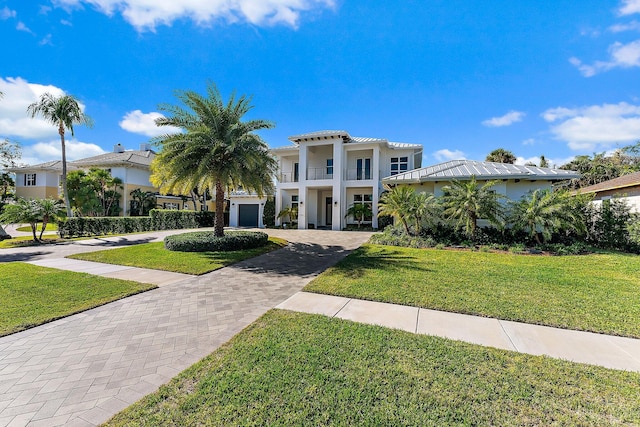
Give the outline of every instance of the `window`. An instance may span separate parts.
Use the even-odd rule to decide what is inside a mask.
[[[373,206],[373,198],[372,194],[355,194],[353,200],[353,204],[365,204],[369,206],[372,212]],[[367,215],[364,219],[366,221],[372,221],[372,217],[371,215]]]
[[[326,164],[326,173],[327,177],[331,178],[333,175],[333,159],[331,158],[332,159],[327,159]]]
[[[291,198],[291,207],[297,209],[298,207],[299,196],[297,195],[292,195]]]
[[[35,173],[33,174],[25,174],[24,177],[24,186],[36,186],[36,175]]]
[[[359,180],[367,179],[371,179],[371,159],[369,158],[356,159],[356,179]]]
[[[391,160],[391,175],[396,175],[396,174],[408,171],[408,157],[404,156],[406,157],[392,157]]]
[[[179,203],[169,202],[165,202],[163,205],[164,209],[173,210],[179,210]]]
[[[299,163],[295,162],[297,163],[294,163],[294,171],[293,182],[299,182]]]

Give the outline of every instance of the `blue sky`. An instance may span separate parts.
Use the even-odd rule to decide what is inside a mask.
[[[69,142],[69,158],[81,158],[111,150],[117,142],[133,150],[156,133],[153,123],[160,103],[175,103],[174,89],[204,91],[208,80],[216,83],[226,98],[232,91],[253,95],[254,110],[247,117],[274,120],[277,128],[260,133],[272,148],[288,144],[287,136],[325,129],[345,129],[353,136],[382,137],[392,141],[424,144],[424,165],[455,158],[484,159],[487,153],[499,147],[514,151],[520,162],[535,161],[542,154],[559,166],[577,155],[611,150],[640,140],[640,0],[471,1],[467,0],[153,0],[0,0],[0,37],[3,56],[0,67],[0,90],[6,94],[0,102],[0,135],[22,143],[24,163],[32,163],[60,158],[56,128],[26,116],[26,106],[44,92],[68,93],[78,97],[95,123],[94,129],[76,127],[76,137]]]

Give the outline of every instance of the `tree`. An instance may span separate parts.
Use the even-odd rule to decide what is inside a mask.
[[[72,171],[68,173],[67,182],[68,192],[72,209],[78,216],[117,216],[120,210],[119,203],[121,195],[119,191],[123,188],[121,180],[116,177],[112,177],[109,171],[102,169],[92,168],[87,172],[82,170]]]
[[[149,214],[150,210],[154,208],[156,204],[156,197],[155,193],[148,191],[144,191],[139,188],[130,192],[134,203],[132,203],[132,214],[134,213],[133,210],[135,210],[135,213],[139,216],[146,216]]]
[[[363,220],[364,221],[366,217],[370,217],[372,214],[372,210],[370,204],[360,203],[354,203],[346,212],[345,218],[351,216],[356,220],[358,224],[359,229]]]
[[[411,234],[410,233],[408,222],[411,216],[414,200],[415,190],[408,186],[404,185],[392,187],[385,185],[385,191],[381,196],[378,207],[378,217],[387,215],[393,217],[401,222],[407,235]]]
[[[505,163],[510,164],[514,164],[517,159],[515,155],[510,151],[502,148],[498,148],[490,152],[487,156],[485,160],[489,162]]]
[[[48,223],[56,220],[64,216],[65,211],[62,200],[55,200],[46,198],[38,200],[39,219],[42,221],[40,234],[38,239],[42,241],[42,237]]]
[[[85,125],[92,128],[93,123],[92,119],[88,116],[84,114],[77,99],[70,95],[64,95],[57,97],[49,93],[45,93],[40,97],[39,101],[28,106],[27,111],[32,117],[41,116],[47,121],[58,127],[61,142],[62,164],[62,173],[61,180],[66,209],[67,216],[72,217],[71,205],[67,189],[67,171],[65,137],[65,131],[69,130],[74,137],[74,125]]]
[[[186,107],[164,104],[158,107],[169,115],[156,120],[157,126],[174,126],[184,129],[181,133],[167,134],[154,138],[153,142],[162,148],[151,164],[152,173],[151,180],[165,192],[187,193],[196,187],[203,194],[208,188],[215,196],[216,216],[214,232],[216,236],[224,236],[224,192],[239,188],[262,195],[273,191],[273,179],[277,166],[276,161],[269,153],[267,144],[254,132],[259,130],[273,128],[273,123],[263,120],[242,121],[244,115],[252,109],[251,98],[244,95],[237,98],[234,93],[225,104],[219,91],[213,83],[209,83],[206,97],[192,91],[177,91],[176,96]]]
[[[540,158],[539,167],[544,168],[549,168],[550,166],[549,162],[548,161],[544,155],[541,155]]]
[[[538,244],[542,244],[545,240],[549,240],[554,232],[564,229],[580,231],[584,228],[584,218],[581,218],[579,211],[572,208],[572,196],[566,191],[553,191],[549,189],[536,189],[527,196],[523,196],[520,200],[511,204],[510,220],[514,229],[526,231]]]
[[[495,225],[500,225],[503,209],[500,203],[501,196],[491,189],[498,181],[489,181],[480,186],[473,175],[469,181],[459,181],[454,179],[451,184],[443,187],[443,194],[442,199],[444,207],[444,214],[451,220],[455,222],[456,228],[463,229],[464,233],[469,237],[473,236],[476,229],[478,219],[485,219]]]
[[[294,221],[294,217],[297,221],[298,213],[298,207],[296,206],[294,207],[288,206],[284,208],[278,213],[277,218],[283,218],[287,217],[288,218],[290,223]]]
[[[41,218],[38,200],[28,200],[20,197],[16,202],[5,206],[3,211],[0,215],[0,223],[7,224],[16,224],[27,223],[30,225],[32,232],[34,241],[39,242],[36,233],[38,220],[39,222]]]

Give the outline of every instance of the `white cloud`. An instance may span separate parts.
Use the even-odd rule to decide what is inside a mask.
[[[43,46],[44,45],[53,45],[52,40],[52,34],[47,34],[45,37],[40,40],[39,45]]]
[[[15,18],[17,14],[15,10],[12,10],[5,6],[1,9],[0,10],[0,20],[6,20],[10,18]]]
[[[463,151],[457,150],[442,149],[433,153],[433,157],[440,162],[451,160],[456,160],[465,159],[465,155]]]
[[[155,120],[164,116],[157,112],[144,113],[139,110],[135,110],[126,114],[119,123],[120,127],[128,132],[145,135],[151,137],[159,136],[164,134],[181,132],[180,128],[169,126],[164,126],[160,127],[156,125]]]
[[[29,28],[21,21],[20,20],[16,26],[16,30],[26,32],[32,34],[34,34],[34,32]]]
[[[189,0],[185,1],[165,0],[54,0],[54,5],[66,8],[80,7],[84,4],[91,5],[101,12],[110,16],[116,13],[121,13],[124,18],[139,31],[149,30],[153,31],[157,25],[165,25],[169,26],[175,21],[181,19],[189,19],[200,25],[207,25],[217,20],[224,20],[231,23],[241,21],[245,21],[255,25],[267,25],[282,24],[297,27],[301,13],[317,8],[335,8],[335,0]]]
[[[49,161],[61,159],[61,148],[59,139],[54,139],[44,142],[40,142],[22,147],[22,154],[21,163],[33,165]],[[95,144],[82,142],[75,139],[67,139],[65,143],[67,160],[71,161],[93,156],[106,153],[102,148]]]
[[[606,104],[589,106],[571,109],[562,107],[550,109],[544,112],[541,116],[548,122],[556,124],[551,127],[551,131],[557,139],[567,142],[570,149],[581,152],[588,153],[599,150],[607,150],[619,144],[625,145],[638,140],[640,136],[640,106],[622,102],[618,104]]]
[[[578,68],[581,73],[586,77],[591,77],[599,73],[616,68],[625,68],[640,67],[640,39],[626,44],[616,42],[609,46],[609,51],[610,57],[609,61],[597,61],[590,65],[583,63],[580,59],[573,57],[569,59],[570,63]]]
[[[640,22],[633,20],[633,21],[627,23],[621,24],[617,24],[613,25],[608,29],[612,32],[616,33],[628,31],[640,31]]]
[[[533,138],[529,138],[523,141],[522,142],[523,145],[534,145],[536,142],[537,141]]]
[[[620,8],[618,11],[619,14],[624,16],[625,15],[640,13],[640,0],[623,0]]]
[[[65,93],[62,89],[51,85],[43,85],[30,83],[21,78],[13,78],[9,77],[5,79],[0,78],[0,91],[4,93],[4,97],[0,101],[0,135],[5,136],[12,136],[26,138],[44,138],[57,135],[57,128],[46,121],[38,117],[32,119],[27,113],[27,107],[38,100],[41,95],[47,92],[59,97]],[[80,104],[81,108],[84,109],[84,105]]]
[[[489,127],[501,127],[508,126],[514,123],[521,121],[526,114],[524,112],[514,111],[512,110],[502,116],[498,117],[494,117],[483,121],[482,125]]]

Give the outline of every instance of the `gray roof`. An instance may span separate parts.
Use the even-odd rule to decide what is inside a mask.
[[[384,178],[383,182],[387,184],[414,183],[433,181],[448,181],[454,179],[462,180],[469,179],[474,176],[479,180],[506,179],[537,180],[545,180],[556,181],[581,177],[577,172],[559,169],[545,168],[534,166],[528,166],[500,163],[465,160],[453,160],[447,162],[409,171]]]
[[[67,162],[67,166],[69,170],[73,170],[92,167],[115,167],[130,166],[145,168],[149,168],[151,162],[155,156],[154,151],[146,151],[132,150],[119,153],[111,152],[87,158]],[[33,165],[29,165],[20,167],[10,168],[10,172],[22,172],[34,170],[57,171],[62,170],[62,162],[59,160]]]
[[[62,170],[62,164],[61,160],[54,160],[56,161],[51,161],[35,165],[29,165],[12,167],[6,169],[10,172],[21,172],[27,170],[52,171],[58,171]],[[68,168],[72,170],[75,168],[70,167],[69,161],[68,164]]]
[[[384,138],[362,137],[352,137],[347,131],[341,130],[325,130],[290,136],[287,138],[297,146],[290,146],[273,148],[272,151],[281,151],[293,149],[296,149],[298,144],[303,141],[327,139],[342,138],[344,143],[355,144],[366,144],[371,143],[386,144],[389,148],[402,149],[422,149],[422,144],[411,144],[407,143],[391,142]]]

